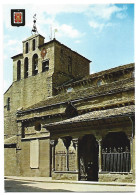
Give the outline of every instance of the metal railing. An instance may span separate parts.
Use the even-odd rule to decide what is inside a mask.
[[[121,148],[123,147],[119,148],[115,148],[115,147],[113,148],[108,148],[102,149],[102,171],[105,172],[130,172],[131,166],[131,161],[130,152],[128,148],[129,147]]]

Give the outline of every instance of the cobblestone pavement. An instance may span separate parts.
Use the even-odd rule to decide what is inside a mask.
[[[135,191],[135,187],[133,186],[115,186],[103,185],[91,184],[93,185],[86,184],[82,185],[84,184],[62,183],[55,183],[31,181],[25,181],[10,179],[5,179],[5,192],[133,192]]]

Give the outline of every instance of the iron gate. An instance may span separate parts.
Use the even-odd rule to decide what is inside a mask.
[[[102,171],[109,172],[130,172],[131,167],[131,163],[130,152],[128,148],[129,147],[122,148],[123,147],[119,148],[106,148],[102,150]]]

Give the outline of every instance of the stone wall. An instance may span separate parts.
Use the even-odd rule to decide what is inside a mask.
[[[56,42],[55,45],[55,54],[54,52],[55,58],[55,70],[54,79],[53,81],[54,87],[58,86],[69,80],[73,79],[77,79],[82,78],[89,75],[89,60],[88,60],[77,53],[73,51],[69,48],[61,44]],[[69,57],[71,58],[71,72],[68,71]]]
[[[4,175],[7,176],[11,176],[20,175],[19,169],[18,168],[17,159],[16,148],[4,148]]]
[[[76,172],[72,172],[68,171],[70,172],[53,172],[52,175],[52,179],[55,180],[73,180],[78,181],[79,174]]]
[[[49,139],[40,139],[39,142],[39,168],[34,169],[30,168],[30,139],[22,141],[21,159],[21,174],[22,176],[26,176],[33,177],[33,176],[40,177],[49,177],[50,175],[50,144]]]
[[[133,181],[133,177],[132,173],[99,173],[99,182],[118,182],[127,183],[131,183],[135,181]]]
[[[24,79],[18,82],[14,82],[7,92],[4,97],[4,103],[5,109],[4,107],[5,121],[5,134],[16,134],[17,130],[16,117],[16,112],[24,107],[28,107],[32,104],[35,104],[42,100],[45,100],[47,97],[52,95],[52,90],[51,85],[52,81],[51,77],[47,76],[46,72],[44,72],[44,73],[36,75],[37,76],[26,78],[28,79]],[[10,98],[10,110],[7,110],[6,104],[7,106],[7,100],[9,96]]]

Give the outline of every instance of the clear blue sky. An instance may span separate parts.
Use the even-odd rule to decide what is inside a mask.
[[[37,24],[38,32],[46,38],[45,41],[49,41],[50,31],[50,26],[52,26],[52,32],[54,32],[54,28],[58,30],[55,35],[56,39],[62,43],[66,45],[92,61],[90,68],[90,72],[92,73],[133,62],[134,62],[134,4],[86,4],[76,5],[61,4],[57,5],[46,5],[42,6],[36,5],[7,5],[3,6],[4,26],[4,91],[9,87],[12,82],[13,77],[12,60],[10,57],[22,52],[22,41],[31,36],[31,31],[33,23],[33,16],[36,12],[37,16]],[[26,27],[12,27],[10,24],[10,9],[16,9],[16,8],[20,9],[21,8],[26,10]]]

